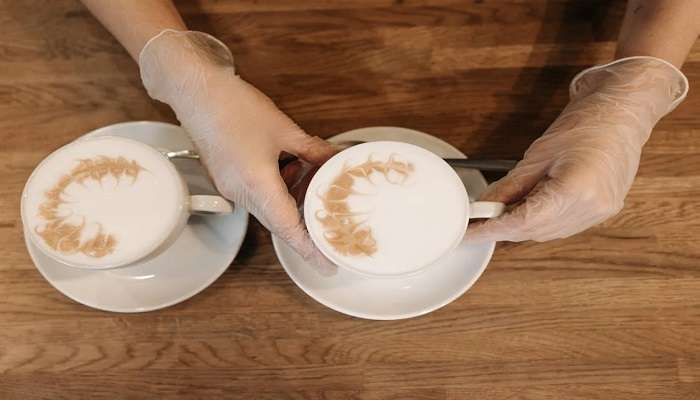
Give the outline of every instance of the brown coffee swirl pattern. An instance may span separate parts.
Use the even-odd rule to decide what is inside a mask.
[[[121,177],[130,177],[135,181],[141,171],[145,170],[140,164],[133,160],[128,160],[123,157],[115,157],[99,156],[92,158],[79,160],[78,165],[68,173],[62,176],[56,184],[45,192],[45,199],[39,206],[39,214],[46,222],[40,226],[35,227],[35,231],[51,249],[64,254],[74,254],[79,252],[92,257],[99,258],[112,253],[117,245],[117,240],[113,235],[104,232],[102,227],[99,223],[97,232],[87,239],[80,240],[86,225],[86,219],[83,215],[78,217],[83,220],[78,224],[67,221],[76,215],[62,215],[59,207],[68,203],[64,196],[66,188],[73,183],[82,184],[87,180],[93,180],[100,182],[105,176],[111,176],[117,179]]]
[[[396,160],[393,154],[387,161],[372,160],[371,155],[368,160],[358,165],[349,167],[345,166],[337,177],[331,182],[327,191],[321,197],[323,209],[317,211],[315,216],[324,228],[324,236],[328,243],[340,254],[346,256],[370,256],[377,251],[377,244],[370,227],[365,224],[360,218],[362,213],[355,210],[351,210],[347,200],[350,195],[364,195],[353,190],[353,186],[356,179],[364,179],[371,183],[370,175],[375,172],[380,174],[391,184],[401,184],[412,173],[414,168],[411,163]]]

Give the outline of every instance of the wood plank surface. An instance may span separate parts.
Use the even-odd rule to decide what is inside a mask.
[[[609,222],[568,239],[544,243],[500,244],[482,279],[459,300],[429,315],[405,321],[375,322],[351,318],[325,308],[297,289],[277,263],[269,235],[253,221],[243,249],[230,269],[206,291],[175,307],[139,315],[113,314],[89,309],[59,294],[36,271],[24,247],[19,214],[19,191],[35,165],[51,151],[91,129],[117,122],[137,120],[176,121],[168,108],[149,99],[140,83],[137,67],[120,46],[76,0],[0,0],[0,384],[0,399],[159,398],[295,399],[700,399],[700,96],[692,89],[686,102],[659,124],[644,150],[639,175],[621,213]],[[239,73],[275,100],[279,106],[309,132],[324,137],[362,126],[395,125],[426,131],[448,141],[470,155],[518,158],[566,104],[568,81],[583,67],[611,59],[625,1],[459,0],[204,0],[177,2],[190,28],[212,33],[232,47]],[[684,69],[693,87],[700,81],[700,46],[695,47]]]

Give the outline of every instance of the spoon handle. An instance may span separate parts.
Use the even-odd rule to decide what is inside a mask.
[[[514,168],[517,162],[516,160],[484,159],[473,159],[445,158],[444,160],[453,167],[460,168],[471,168],[486,171],[508,171]],[[194,159],[199,159],[199,155],[195,151],[189,150],[182,150],[180,151],[166,151],[164,152],[167,157],[171,159],[179,158]]]
[[[451,166],[457,168],[471,168],[483,171],[496,171],[501,172],[508,171],[514,168],[518,161],[516,160],[490,159],[471,159],[445,158],[444,160]]]
[[[167,158],[172,159],[199,159],[199,156],[196,151],[192,150],[180,150],[178,151],[163,151],[164,154]]]

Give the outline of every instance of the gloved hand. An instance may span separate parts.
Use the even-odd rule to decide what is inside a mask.
[[[480,200],[499,201],[514,206],[500,217],[469,226],[466,237],[470,241],[543,241],[568,237],[603,221],[620,211],[637,172],[642,148],[656,123],[683,100],[687,92],[687,79],[677,68],[662,60],[651,57],[633,57],[585,70],[575,77],[570,87],[570,103],[544,134],[530,146],[521,162],[502,179],[490,186]]]
[[[211,36],[200,32],[165,30],[148,42],[140,53],[139,63],[142,80],[150,96],[171,105],[184,129],[188,132],[199,152],[202,160],[221,194],[250,212],[273,233],[281,238],[303,257],[326,272],[332,272],[334,267],[313,245],[300,217],[295,201],[289,194],[278,169],[278,161],[281,151],[291,153],[312,164],[321,164],[336,152],[330,144],[319,138],[308,135],[274,105],[269,98],[235,74],[232,55],[225,45]]]

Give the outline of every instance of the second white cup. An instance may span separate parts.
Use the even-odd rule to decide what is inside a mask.
[[[90,269],[106,269],[130,266],[160,254],[178,238],[191,214],[226,214],[232,212],[232,205],[223,197],[210,195],[191,195],[185,182],[169,159],[159,151],[141,142],[121,137],[103,136],[69,143],[46,157],[35,169],[25,185],[21,199],[21,215],[26,234],[41,251],[67,266]]]
[[[496,202],[470,202],[467,191],[455,170],[434,153],[417,146],[401,142],[377,141],[353,146],[335,155],[320,168],[310,182],[304,201],[304,218],[312,240],[325,256],[341,267],[371,277],[402,277],[417,273],[430,265],[455,248],[463,239],[470,219],[497,217],[504,211],[504,204]]]

